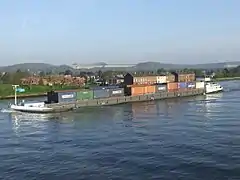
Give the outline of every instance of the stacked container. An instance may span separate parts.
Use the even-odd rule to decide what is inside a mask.
[[[131,89],[131,94],[132,96],[141,95],[148,94],[152,94],[156,93],[156,86],[154,85],[146,85],[144,86],[132,86]]]
[[[187,88],[190,89],[195,89],[196,87],[196,83],[194,82],[187,82]]]
[[[93,98],[96,99],[106,98],[111,97],[115,97],[124,96],[124,89],[122,88],[117,87],[119,86],[98,86],[93,89]]]
[[[178,82],[170,82],[172,83],[168,83],[167,86],[168,92],[173,92],[178,90],[179,88],[178,89],[179,85],[178,87]]]
[[[183,91],[187,90],[187,83],[185,82],[178,82],[178,89],[179,91]]]
[[[77,98],[76,92],[57,92],[58,96],[58,103],[65,102],[72,102],[76,101],[76,96]]]
[[[124,96],[124,88],[116,88],[114,89],[110,89],[110,97],[115,97]]]
[[[167,84],[166,83],[164,84],[160,84],[156,85],[156,92],[163,92],[167,91]]]
[[[105,98],[111,97],[110,96],[110,89],[102,88],[97,88],[93,90],[93,95],[94,99]]]
[[[204,89],[205,87],[205,82],[196,82],[196,89]]]
[[[51,91],[53,92],[48,92],[47,94],[48,102],[51,103],[62,103],[73,102],[77,100],[77,93],[74,91],[56,91],[58,92]]]
[[[92,100],[94,95],[93,94],[93,90],[85,90],[81,91],[78,91],[77,94],[77,100]]]

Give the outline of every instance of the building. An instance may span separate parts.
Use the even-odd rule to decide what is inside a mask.
[[[32,77],[24,78],[23,78],[20,80],[22,85],[39,85],[40,81],[40,77],[30,76]]]
[[[140,75],[133,75],[129,73],[127,73],[124,77],[124,84],[127,85],[137,85],[152,84],[156,84],[157,82],[157,76],[155,75],[146,75],[148,76]]]
[[[70,75],[55,75],[53,76],[37,77],[33,76],[26,78],[21,79],[21,84],[24,85],[66,85],[81,86],[85,85],[85,83],[86,79],[83,77],[74,77]]]
[[[108,84],[113,85],[124,83],[124,77],[116,77],[118,76],[111,78],[108,80]]]
[[[178,72],[180,73],[176,72],[171,72],[175,77],[175,81],[178,82],[191,82],[196,80],[196,78],[195,73],[188,73]]]

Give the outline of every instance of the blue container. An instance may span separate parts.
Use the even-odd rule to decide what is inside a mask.
[[[156,92],[162,92],[167,91],[167,84],[160,84],[156,85]]]
[[[97,90],[93,90],[94,99],[105,98],[111,97],[110,96],[110,90],[108,89],[95,89]]]
[[[187,88],[187,83],[185,82],[179,82],[178,84],[178,88],[181,89],[183,89]]]
[[[124,88],[116,88],[114,89],[110,89],[110,97],[118,97],[116,96],[120,97],[118,96],[124,96]]]
[[[59,103],[64,102],[73,102],[77,100],[77,93],[75,92],[57,92],[58,96],[58,101]]]
[[[96,87],[91,88],[94,90],[110,89],[115,89],[120,87],[117,86],[98,86]]]
[[[195,88],[196,87],[196,83],[194,82],[188,82],[187,84],[187,88]]]

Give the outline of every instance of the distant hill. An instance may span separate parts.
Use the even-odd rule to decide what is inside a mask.
[[[149,62],[139,63],[136,65],[132,67],[107,67],[107,66],[103,68],[97,67],[89,69],[83,69],[77,70],[70,66],[66,65],[62,65],[58,66],[49,64],[41,63],[27,63],[17,64],[9,66],[0,67],[0,71],[3,72],[15,72],[20,69],[22,71],[26,71],[30,70],[32,72],[36,72],[40,71],[49,72],[51,71],[57,73],[61,72],[65,72],[66,70],[70,70],[74,72],[78,72],[82,70],[88,71],[109,70],[133,71],[146,71],[144,70],[153,71],[161,68],[168,69],[181,69],[185,68],[202,69],[218,69],[225,68],[227,64],[230,67],[234,66],[238,66],[240,65],[240,61],[238,62],[239,61],[235,62],[231,62],[223,63],[225,62],[219,63],[199,64],[192,65],[186,64],[168,64],[156,62]],[[100,63],[95,63],[98,65],[105,65],[107,64],[102,62]]]
[[[17,70],[26,71],[36,72],[41,71],[48,72],[52,71],[57,72],[64,72],[65,70],[72,69],[72,67],[65,65],[56,66],[54,65],[42,63],[21,63],[23,64],[18,64],[7,66],[0,67],[0,71],[3,72],[16,72]]]

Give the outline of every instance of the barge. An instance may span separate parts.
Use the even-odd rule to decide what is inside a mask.
[[[206,87],[207,89],[206,83],[201,81],[194,81],[196,75],[179,75],[177,74],[168,76],[151,76],[139,79],[134,77],[128,73],[125,77],[123,86],[98,86],[91,89],[72,90],[62,91],[52,91],[47,93],[47,101],[39,103],[23,103],[18,104],[16,98],[16,90],[15,93],[15,104],[10,106],[12,110],[33,113],[47,113],[62,112],[69,111],[84,107],[98,106],[113,105],[132,102],[136,102],[158,100],[173,98],[187,97],[192,96],[203,95],[207,93]]]
[[[95,99],[85,101],[79,100],[75,102],[55,103],[50,104],[46,104],[46,107],[51,108],[53,113],[54,112],[61,112],[74,110],[83,107],[103,106],[108,105],[114,105],[132,102],[139,102],[157,100],[161,100],[173,98],[189,97],[194,96],[202,95],[205,93],[204,89],[194,89],[185,91],[165,92],[162,92],[153,94],[149,94],[132,96],[112,97],[109,98]]]

